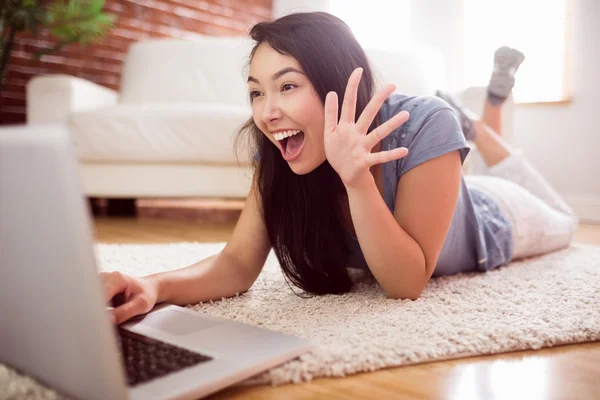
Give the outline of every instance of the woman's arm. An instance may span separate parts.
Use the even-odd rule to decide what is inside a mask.
[[[336,92],[329,92],[325,98],[324,133],[324,145],[327,159],[344,184],[348,193],[351,215],[358,240],[370,270],[389,296],[393,298],[418,298],[432,274],[442,249],[456,206],[461,184],[462,164],[461,154],[451,148],[467,147],[456,119],[451,110],[443,100],[425,97],[413,99],[413,123],[421,125],[408,148],[398,147],[394,149],[371,153],[376,144],[409,119],[409,113],[405,110],[398,112],[370,132],[369,128],[385,101],[395,90],[395,85],[387,85],[375,94],[366,106],[357,121],[355,117],[358,87],[363,68],[358,68],[350,75],[338,121],[338,101]],[[369,167],[402,158],[408,154],[405,171],[398,183],[395,212],[391,214],[377,188]],[[417,104],[429,105],[424,108],[414,110]]]
[[[267,232],[261,212],[261,204],[260,195],[253,184],[238,222],[231,238],[224,249],[219,253],[186,268],[152,275],[143,278],[155,284],[158,289],[158,302],[166,302],[174,304],[183,305],[214,299],[219,299],[247,291],[261,272],[271,247]]]
[[[151,281],[158,290],[157,303],[165,302],[178,305],[194,304],[199,302],[233,296],[237,293],[243,293],[249,289],[260,272],[246,267],[233,256],[223,251],[188,267],[181,269],[147,276],[141,279]]]
[[[371,271],[389,297],[414,299],[418,298],[433,272],[450,226],[460,190],[461,170],[461,161],[458,151],[454,151],[420,164],[403,175],[398,184],[394,215],[389,210],[379,192],[371,174],[366,174],[364,180],[350,188],[347,187],[351,215],[358,240],[366,261]]]

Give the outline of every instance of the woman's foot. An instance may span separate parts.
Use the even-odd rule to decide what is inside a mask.
[[[467,141],[474,141],[476,134],[476,130],[474,126],[473,121],[478,119],[475,113],[465,107],[461,105],[459,101],[449,94],[438,90],[435,94],[438,97],[444,100],[449,104],[456,114],[458,118],[464,135]]]
[[[502,104],[507,99],[511,92],[515,82],[514,76],[517,70],[525,58],[524,54],[515,49],[504,46],[496,50],[494,56],[494,66],[488,87],[488,101],[495,106]]]

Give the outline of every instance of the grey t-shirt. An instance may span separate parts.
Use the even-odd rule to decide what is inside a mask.
[[[410,114],[409,120],[382,140],[382,151],[406,146],[410,151],[407,156],[398,160],[382,164],[384,199],[390,211],[394,212],[397,186],[403,174],[424,162],[450,152],[458,150],[463,163],[470,150],[454,112],[444,100],[431,96],[411,97],[393,93],[383,105],[380,113],[382,123],[401,111],[406,109]],[[434,271],[433,276],[448,275],[474,270],[487,270],[508,263],[512,256],[512,228],[509,220],[499,209],[496,203],[484,193],[467,185],[462,177],[459,197],[450,228]],[[349,232],[348,242],[352,249],[348,262],[348,267],[359,268],[368,268],[357,239]]]

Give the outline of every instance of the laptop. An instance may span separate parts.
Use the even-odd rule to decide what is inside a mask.
[[[297,357],[310,349],[309,342],[300,338],[221,318],[210,316],[169,304],[160,304],[149,313],[117,326],[111,324],[94,255],[92,222],[88,206],[84,196],[74,149],[65,127],[37,125],[3,127],[0,131],[0,322],[0,362],[37,379],[43,384],[70,397],[85,399],[189,399],[205,396]]]

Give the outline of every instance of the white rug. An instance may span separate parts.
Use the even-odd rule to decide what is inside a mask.
[[[363,280],[352,293],[340,296],[326,296],[304,299],[297,297],[286,284],[273,253],[252,289],[242,296],[193,306],[196,310],[308,338],[316,346],[313,352],[252,379],[244,384],[268,383],[275,384],[307,381],[318,377],[341,376],[388,367],[471,356],[547,347],[564,344],[600,340],[600,247],[576,244],[569,248],[540,257],[518,262],[487,273],[472,273],[433,279],[418,301],[397,301],[386,299],[376,282]],[[187,266],[222,249],[225,243],[181,243],[165,245],[98,245],[97,249],[102,270],[117,270],[138,276]],[[53,393],[0,364],[0,393],[30,393],[29,398],[55,398]]]

